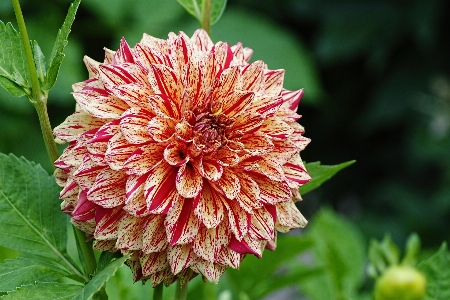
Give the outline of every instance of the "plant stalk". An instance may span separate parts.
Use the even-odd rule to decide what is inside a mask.
[[[39,119],[41,129],[46,149],[52,164],[58,159],[59,155],[53,135],[47,111],[47,105],[48,93],[42,93],[37,73],[32,51],[23,16],[19,2],[19,0],[12,0],[22,42],[32,86],[31,95],[27,95],[30,101],[36,109]],[[86,278],[89,279],[89,275],[95,274],[96,266],[96,262],[91,243],[86,242],[86,238],[85,233],[74,227],[80,251],[82,252],[85,264],[84,269]]]
[[[153,291],[153,300],[162,300],[163,298],[163,283],[161,283],[155,287]]]
[[[23,46],[25,53],[27,65],[29,70],[32,87],[31,95],[28,96],[33,105],[38,102],[43,101],[46,103],[47,98],[41,96],[41,90],[35,65],[32,51],[26,28],[25,23],[19,2],[19,0],[12,0],[12,2],[16,17]]]
[[[187,298],[188,287],[187,283],[184,287],[181,287],[181,284],[179,279],[176,284],[175,297],[174,299],[177,300],[186,300]]]
[[[201,26],[208,34],[209,35],[210,34],[211,20],[211,14],[212,4],[212,0],[203,0],[202,5],[202,19]]]

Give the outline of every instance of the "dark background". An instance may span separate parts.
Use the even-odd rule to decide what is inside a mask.
[[[335,164],[354,159],[356,163],[317,190],[305,196],[300,208],[308,219],[321,207],[330,206],[356,223],[368,239],[372,237],[380,238],[388,231],[400,245],[411,231],[418,232],[425,247],[435,247],[445,240],[449,241],[450,207],[450,55],[450,1],[438,0],[230,0],[224,16],[212,29],[212,41],[242,42],[255,50],[254,59],[263,59],[270,69],[286,68],[285,87],[289,89],[305,88],[305,96],[298,111],[304,116],[300,121],[312,142],[301,155],[306,162],[320,161],[324,164]],[[116,50],[123,35],[133,46],[145,32],[164,39],[168,32],[183,30],[190,36],[199,24],[173,0],[83,0],[73,26],[60,76],[49,98],[49,114],[53,126],[59,125],[74,109],[74,101],[70,94],[71,84],[88,78],[81,58],[85,54],[99,61],[103,59],[103,46]],[[11,98],[3,89],[0,93],[0,152],[12,152],[42,164],[47,170],[51,170],[39,130],[37,117],[26,98]],[[21,0],[30,38],[38,41],[44,53],[48,57],[58,29],[62,23],[70,1],[43,1]],[[0,1],[0,20],[15,23],[14,13],[9,1]]]

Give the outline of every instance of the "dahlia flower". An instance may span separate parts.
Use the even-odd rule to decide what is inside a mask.
[[[120,251],[132,256],[127,262],[133,272],[135,280],[151,280],[154,287],[163,281],[167,286],[178,279],[183,285],[200,273],[204,280],[217,282],[227,267],[238,268],[245,253],[261,257],[264,248],[275,249],[277,231],[283,232],[307,225],[306,221],[295,205],[295,201],[300,200],[299,187],[310,180],[299,154],[310,141],[303,136],[304,130],[296,121],[301,117],[295,112],[304,90],[289,91],[282,88],[284,70],[269,70],[262,61],[249,62],[252,51],[239,43],[233,46],[220,42],[213,44],[204,30],[197,30],[191,38],[182,33],[170,33],[166,41],[146,35],[132,49],[123,38],[117,51],[106,50],[104,62],[99,63],[86,56],[84,61],[89,72],[89,79],[73,85],[76,111],[54,130],[57,142],[69,144],[56,163],[55,178],[61,187],[62,211],[70,215],[72,223],[93,239],[95,249],[106,251]]]

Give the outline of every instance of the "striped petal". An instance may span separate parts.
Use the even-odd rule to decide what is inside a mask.
[[[100,206],[96,206],[96,212],[95,217],[96,225],[94,234],[94,238],[98,240],[106,240],[117,239],[118,235],[118,225],[120,220],[125,216],[125,212],[123,211],[121,207],[108,208],[104,208]]]
[[[142,272],[144,276],[148,276],[157,272],[163,271],[164,270],[169,267],[169,265],[167,261],[167,256],[165,251],[161,252],[155,252],[141,255],[140,260],[140,261],[142,268]]]
[[[166,146],[164,150],[164,158],[168,164],[175,166],[181,166],[185,164],[189,161],[189,154],[188,156],[186,145],[183,143],[179,143],[173,142]]]
[[[264,119],[261,115],[260,113],[257,113],[253,111],[245,111],[236,116],[236,117],[233,123],[230,127],[230,131],[233,132],[239,131],[243,134],[250,134],[256,132],[262,125],[264,121]]]
[[[120,119],[120,128],[124,136],[130,143],[135,144],[140,144],[148,142],[150,140],[150,136],[147,130],[147,125],[154,115],[154,114],[147,110],[142,108],[132,107],[123,113]]]
[[[197,49],[203,52],[211,49],[214,45],[207,33],[203,30],[196,30],[191,38],[192,43],[197,47]]]
[[[217,160],[207,157],[202,157],[202,158],[198,160],[198,166],[197,166],[201,175],[202,176],[207,179],[211,181],[216,181],[220,179],[223,173],[223,168],[221,164],[219,164]]]
[[[155,94],[163,94],[167,96],[179,104],[179,100],[181,99],[181,92],[179,80],[176,75],[174,71],[170,68],[164,65],[156,64],[152,64],[149,69],[148,80],[153,91],[155,91]]]
[[[208,261],[201,261],[203,262],[198,262],[192,266],[190,267],[196,272],[202,274],[204,278],[208,281],[213,282],[217,284],[221,275],[225,272],[226,268],[225,266],[221,266],[215,263]]]
[[[147,125],[147,129],[150,136],[154,141],[159,142],[165,142],[169,140],[173,136],[175,132],[175,127],[177,122],[173,118],[156,116],[149,121]]]
[[[228,247],[223,247],[220,253],[217,257],[216,262],[217,263],[221,265],[232,267],[232,268],[237,269],[239,268],[242,257],[242,255],[232,250]]]
[[[192,199],[182,198],[176,201],[171,209],[167,214],[164,224],[166,228],[166,231],[170,246],[191,243],[194,239],[197,234],[199,226],[199,221],[194,213],[193,203]]]
[[[147,79],[146,72],[143,68],[138,65],[130,63],[123,63],[119,65],[103,64],[99,65],[99,74],[102,81],[106,87],[111,87],[134,83],[138,82],[143,84],[147,84]]]
[[[255,96],[254,92],[242,91],[233,91],[227,95],[224,99],[222,103],[222,113],[230,118],[231,118],[245,111],[252,103]]]
[[[186,163],[179,168],[176,177],[176,188],[179,194],[184,197],[188,198],[192,198],[198,195],[202,189],[203,185],[203,180],[200,174],[197,169],[193,167],[192,163]]]
[[[265,65],[263,61],[257,61],[244,67],[241,72],[242,89],[254,92],[260,92],[264,87],[264,75],[263,77]]]
[[[78,196],[78,201],[75,208],[74,208],[72,213],[71,214],[73,220],[82,222],[86,222],[95,218],[95,209],[96,205],[87,199],[87,196],[85,191],[81,191]]]
[[[193,243],[193,249],[197,256],[201,257],[203,259],[214,263],[216,259],[221,251],[222,248],[229,243],[230,236],[227,222],[223,222],[225,223],[213,228],[208,229],[204,226],[200,226],[200,228],[197,234]]]
[[[298,188],[302,185],[310,181],[311,177],[307,172],[305,167],[299,155],[295,155],[282,167],[288,183],[291,188]]]
[[[220,179],[215,182],[211,182],[211,185],[219,191],[221,191],[227,198],[231,200],[236,198],[240,191],[241,186],[240,185],[239,179],[235,173],[231,170],[229,168],[225,168],[222,175]]]
[[[83,110],[87,112],[91,115],[95,117],[105,119],[118,118],[129,106],[123,101],[116,97],[111,95],[107,96],[93,96],[88,93],[84,91],[74,92],[73,95],[77,103]]]
[[[254,209],[258,209],[258,208],[262,207],[262,203],[259,201],[260,197],[260,190],[258,185],[251,177],[247,175],[243,172],[238,174],[241,187],[240,192],[236,199],[241,207],[248,213],[252,213]]]
[[[148,214],[146,200],[144,194],[144,185],[147,179],[148,175],[149,174],[145,174],[141,176],[133,176],[135,175],[128,176],[126,184],[126,200],[124,208],[127,212],[134,216],[143,216]]]
[[[93,161],[89,156],[90,155],[85,155],[82,163],[79,168],[75,171],[73,175],[76,182],[83,190],[89,190],[93,185],[97,176],[106,167],[102,166],[96,165]]]
[[[126,199],[125,188],[127,177],[125,173],[118,171],[114,171],[110,169],[105,169],[100,172],[96,178],[95,182],[91,188],[88,192],[88,199],[93,202],[103,207],[108,208],[119,206],[124,204]]]
[[[167,251],[167,258],[170,265],[170,268],[173,274],[177,274],[184,269],[188,268],[191,265],[196,261],[197,257],[193,251],[191,243],[184,245],[174,245],[173,247],[169,247]]]
[[[224,215],[224,210],[223,206],[222,201],[226,201],[220,194],[210,187],[209,182],[205,181],[202,191],[195,197],[193,205],[194,205],[194,212],[197,217],[203,224],[207,228],[214,228],[218,226],[223,219]]]
[[[233,237],[228,245],[230,249],[238,253],[243,254],[253,254],[259,258],[261,258],[262,254],[263,248],[262,242],[258,241],[257,239],[253,239],[247,236],[246,236],[240,241]]]
[[[260,200],[265,203],[270,204],[275,204],[281,202],[291,200],[292,194],[288,184],[284,181],[276,182],[262,175],[252,174],[252,179],[257,183],[260,190]]]
[[[144,174],[150,171],[163,159],[164,145],[157,143],[148,143],[150,144],[145,144],[136,149],[127,160],[123,166],[127,169],[127,173],[131,174],[140,175]]]
[[[111,89],[112,93],[121,100],[125,102],[128,106],[133,107],[140,107],[149,110],[149,105],[148,107],[147,101],[148,97],[154,95],[154,91],[149,86],[141,83],[137,82],[135,83],[131,83],[118,86],[113,86]]]
[[[143,222],[142,218],[135,217],[128,214],[125,214],[123,218],[120,221],[118,227],[118,236],[116,244],[116,248],[123,250],[138,250],[142,249],[142,240],[143,242],[142,233],[142,228]]]
[[[264,73],[265,87],[265,94],[271,95],[276,96],[274,95],[279,95],[282,89],[285,71],[280,69],[281,70],[266,70],[265,75]]]
[[[281,140],[283,140],[287,138],[294,133],[294,129],[286,123],[284,122],[278,118],[273,117],[271,118],[267,118],[260,129],[260,131],[268,135],[274,139]]]
[[[64,142],[68,142],[76,140],[79,136],[88,131],[99,128],[107,122],[108,120],[97,118],[89,114],[84,111],[78,111],[66,118],[64,122],[55,128],[54,127],[53,133],[60,141]]]
[[[105,154],[105,160],[108,164],[111,169],[115,170],[119,170],[123,168],[125,163],[134,152],[139,146],[138,145],[130,144],[125,138],[121,132],[115,135],[109,140],[107,148]]]
[[[181,115],[180,108],[178,104],[172,99],[168,96],[164,94],[156,94],[147,98],[148,102],[154,113],[158,115],[165,116],[177,119],[177,120],[180,119]]]
[[[239,241],[247,234],[250,220],[250,215],[242,208],[239,205],[236,201],[226,201],[222,201],[227,210],[229,223],[231,231],[233,232],[233,236]]]
[[[265,207],[258,209],[254,210],[251,218],[251,222],[249,230],[253,232],[255,236],[259,239],[270,240],[274,239],[275,235],[274,226],[275,228],[275,222],[274,217]]]
[[[126,38],[122,38],[120,43],[119,48],[114,54],[113,59],[113,63],[115,64],[127,62],[132,63],[134,63],[134,59],[133,56],[132,51],[129,46],[125,39]]]
[[[144,189],[144,193],[147,203],[148,210],[153,213],[158,213],[162,214],[167,213],[172,206],[174,201],[178,201],[178,195],[177,190],[174,184],[177,172],[177,169],[163,161],[148,173],[148,177],[145,183]]]
[[[142,251],[145,253],[160,252],[164,250],[168,246],[168,242],[166,233],[164,225],[165,215],[153,214],[147,217],[146,216],[143,226],[143,244]]]

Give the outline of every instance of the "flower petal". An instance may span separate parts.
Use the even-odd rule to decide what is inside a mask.
[[[235,173],[231,170],[229,168],[225,168],[222,175],[220,179],[215,182],[211,182],[211,183],[215,188],[223,193],[227,198],[231,200],[236,198],[240,191],[241,186],[240,185],[239,179]]]
[[[140,261],[142,268],[142,272],[144,276],[148,276],[154,273],[162,271],[165,269],[169,267],[169,265],[167,261],[167,256],[165,251],[161,252],[155,252],[141,255],[140,260]]]
[[[179,80],[176,75],[174,71],[170,68],[164,65],[158,64],[152,64],[149,69],[148,80],[153,91],[155,91],[155,94],[162,94],[166,95],[178,104],[181,98],[181,93]]]
[[[126,184],[126,200],[124,208],[129,214],[136,216],[142,216],[148,214],[146,200],[144,194],[144,186],[146,179],[147,181],[148,174],[145,174],[141,176],[133,176],[135,175],[128,176]]]
[[[156,116],[149,121],[147,125],[147,129],[150,136],[154,141],[159,142],[166,142],[174,135],[175,131],[176,122],[173,118]]]
[[[203,259],[211,262],[215,262],[222,248],[229,243],[230,236],[227,222],[224,222],[215,228],[211,228],[209,229],[204,226],[200,226],[199,232],[198,232],[193,243],[193,249],[197,256],[201,257]]]
[[[157,165],[157,166],[150,171],[144,187],[144,193],[147,203],[148,210],[153,213],[166,214],[172,206],[174,201],[178,201],[178,194],[174,183],[177,173],[177,169],[163,161]]]
[[[166,215],[153,214],[147,217],[146,216],[143,226],[143,246],[142,250],[144,253],[159,252],[163,251],[168,246],[168,242],[164,224],[164,222]]]
[[[154,115],[154,114],[147,110],[142,108],[132,107],[123,113],[120,119],[120,128],[124,136],[130,143],[135,144],[140,144],[145,143],[150,141],[150,136],[147,130],[147,125]]]
[[[252,179],[257,183],[260,190],[260,200],[265,203],[270,204],[275,204],[281,202],[290,200],[292,198],[292,194],[288,184],[286,182],[282,181],[277,182],[270,179],[265,176],[256,174],[258,173],[249,172],[249,174],[252,173]]]
[[[196,272],[202,274],[207,281],[216,283],[217,284],[221,275],[225,272],[226,268],[225,266],[221,266],[213,262],[207,261],[202,260],[201,262],[197,262],[192,266],[190,267]]]
[[[233,235],[239,242],[247,234],[250,220],[250,215],[243,209],[239,205],[236,201],[229,201],[227,200],[222,202],[227,209],[230,228],[234,235]]]
[[[282,167],[288,183],[291,188],[295,188],[298,189],[302,185],[310,181],[311,177],[307,172],[305,167],[299,155],[295,155]]]
[[[106,208],[100,207],[102,206],[97,206],[95,216],[96,225],[94,235],[95,240],[106,240],[117,239],[118,235],[118,227],[119,221],[126,215],[125,211],[123,211],[122,207]]]
[[[200,174],[197,170],[191,163],[186,163],[179,168],[176,177],[176,186],[178,193],[182,196],[187,198],[191,198],[195,197],[199,194],[202,189],[203,185],[203,180]]]
[[[115,135],[109,140],[107,148],[105,154],[105,160],[111,169],[115,170],[119,170],[123,168],[125,163],[133,153],[139,146],[138,145],[130,144],[125,138],[121,132]]]
[[[172,273],[176,275],[177,274],[184,269],[188,268],[191,265],[196,261],[197,257],[193,251],[191,243],[184,245],[174,245],[173,247],[169,247],[167,251],[167,258],[169,262]]]
[[[197,234],[199,226],[199,221],[194,213],[194,209],[192,203],[192,199],[181,198],[177,201],[174,204],[167,214],[164,224],[166,228],[166,231],[170,246],[191,243],[194,239]]]
[[[264,75],[265,83],[265,94],[271,95],[276,96],[274,95],[279,95],[282,89],[285,71],[281,69],[279,70],[266,70]]]
[[[108,208],[119,206],[124,204],[126,199],[125,188],[127,176],[124,172],[115,171],[108,168],[101,171],[97,176],[95,182],[87,194],[89,200],[103,207]]]
[[[96,205],[87,199],[87,196],[85,191],[80,191],[80,192],[78,196],[78,201],[75,208],[74,208],[72,213],[71,214],[73,220],[81,222],[86,222],[95,218],[95,209]]]
[[[168,164],[175,166],[181,166],[185,164],[189,161],[189,154],[188,156],[186,145],[183,143],[179,143],[173,142],[166,146],[164,150],[164,158]]]
[[[84,111],[78,111],[66,118],[64,122],[58,126],[54,128],[53,133],[60,141],[64,142],[68,142],[76,140],[79,136],[87,131],[100,128],[101,126],[105,124],[108,120],[97,118],[89,114]]]
[[[218,193],[213,189],[212,189],[207,181],[205,181],[202,191],[195,197],[194,202],[194,213],[203,224],[208,228],[214,228],[218,226],[223,219],[224,215],[224,211],[222,201],[226,201],[223,196]]]
[[[150,144],[145,144],[136,149],[127,160],[123,166],[127,169],[127,173],[131,174],[140,175],[144,174],[152,170],[163,158],[164,145],[157,143],[148,143]]]
[[[143,242],[142,233],[142,227],[143,219],[127,214],[125,214],[123,218],[120,220],[118,228],[118,236],[116,244],[116,248],[123,250],[138,250],[142,249],[142,240]]]

